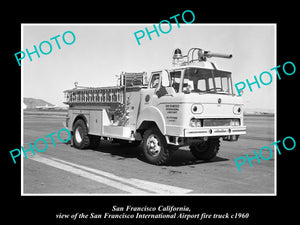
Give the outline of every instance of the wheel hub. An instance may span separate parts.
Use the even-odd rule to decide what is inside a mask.
[[[161,147],[159,142],[156,136],[152,135],[150,135],[147,140],[147,149],[149,153],[153,156],[158,156],[161,150]]]

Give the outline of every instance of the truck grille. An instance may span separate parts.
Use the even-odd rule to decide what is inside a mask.
[[[212,126],[230,126],[231,124],[231,120],[233,119],[228,118],[230,119],[219,119],[215,118],[217,119],[203,119],[203,127]]]

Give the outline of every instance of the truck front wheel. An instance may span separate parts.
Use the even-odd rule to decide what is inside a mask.
[[[209,138],[208,140],[200,143],[197,143],[190,145],[190,149],[193,156],[198,159],[203,160],[210,160],[214,158],[217,154],[219,150],[220,142],[219,138]]]
[[[152,164],[159,165],[165,164],[169,161],[170,157],[170,152],[167,147],[167,143],[165,138],[158,128],[154,127],[151,128],[147,130],[146,130],[143,136],[143,144],[142,142],[143,149],[143,153],[144,157],[148,162]]]

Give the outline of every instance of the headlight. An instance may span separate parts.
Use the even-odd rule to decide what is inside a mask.
[[[192,113],[197,114],[201,114],[202,113],[204,109],[202,104],[193,104],[191,108]]]
[[[201,120],[200,119],[192,118],[190,122],[190,126],[193,127],[201,127]]]
[[[233,108],[233,113],[238,115],[242,113],[242,109],[240,105],[235,105]]]

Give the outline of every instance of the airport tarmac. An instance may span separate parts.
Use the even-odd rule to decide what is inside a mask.
[[[174,154],[170,163],[165,166],[156,166],[144,162],[140,155],[140,147],[135,148],[123,147],[103,141],[96,150],[80,150],[58,140],[57,136],[53,135],[56,146],[54,147],[50,138],[46,139],[48,143],[48,149],[44,152],[33,155],[28,154],[28,158],[23,158],[22,194],[27,195],[43,194],[66,195],[117,195],[239,195],[275,195],[275,159],[263,160],[259,163],[254,159],[252,168],[248,162],[241,166],[242,171],[240,173],[234,160],[247,154],[251,157],[263,146],[269,146],[274,140],[274,116],[261,116],[245,116],[245,123],[247,127],[247,134],[240,137],[238,142],[230,142],[222,141],[218,155],[210,162],[195,159],[188,150],[188,146],[181,148]],[[62,123],[65,119],[62,113],[44,113],[34,114],[25,114],[23,118],[24,122],[24,148],[29,149],[28,143],[34,143],[36,139],[43,138],[50,133],[57,132],[63,127]],[[39,142],[40,149],[43,149],[43,142]]]

